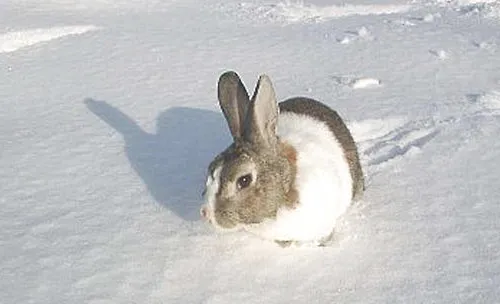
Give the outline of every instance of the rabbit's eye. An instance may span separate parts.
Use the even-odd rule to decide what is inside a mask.
[[[237,183],[238,189],[243,189],[247,187],[251,184],[252,180],[252,176],[251,174],[247,174],[238,178]]]

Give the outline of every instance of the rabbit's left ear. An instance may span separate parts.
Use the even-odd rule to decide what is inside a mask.
[[[228,123],[229,128],[234,139],[236,140],[242,137],[244,122],[249,102],[249,96],[240,78],[236,72],[232,71],[228,71],[221,75],[218,82],[218,97],[220,106]]]
[[[243,138],[252,144],[259,146],[264,146],[270,148],[277,147],[277,138],[276,131],[279,112],[275,94],[270,78],[266,75],[261,75],[257,83],[252,99],[250,103],[245,122],[243,133]]]

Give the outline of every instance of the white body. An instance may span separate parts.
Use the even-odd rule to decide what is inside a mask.
[[[286,112],[280,114],[278,121],[278,134],[281,140],[293,146],[297,153],[297,173],[295,185],[299,195],[299,204],[293,209],[282,209],[278,211],[276,220],[269,220],[257,225],[245,226],[245,229],[264,238],[272,240],[317,241],[330,235],[334,228],[337,218],[344,213],[351,202],[352,196],[352,179],[347,160],[340,144],[334,136],[332,132],[325,123],[309,116]]]

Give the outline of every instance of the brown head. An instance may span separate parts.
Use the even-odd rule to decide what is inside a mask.
[[[293,185],[295,177],[295,160],[296,156],[293,148],[280,141],[276,133],[276,129],[279,112],[273,87],[269,78],[265,75],[260,76],[252,98],[250,99],[245,88],[236,72],[226,72],[220,78],[218,84],[218,97],[221,108],[228,123],[234,142],[214,159],[209,166],[205,196],[206,203],[201,210],[201,214],[217,227],[224,229],[232,229],[242,225],[257,224],[267,219],[274,219],[279,208],[283,206],[292,206],[296,201],[296,195]]]

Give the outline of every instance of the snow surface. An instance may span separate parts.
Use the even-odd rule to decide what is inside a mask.
[[[36,29],[14,32],[9,32],[0,36],[0,53],[13,52],[21,48],[30,46],[35,44],[60,38],[65,36],[72,35],[82,34],[89,31],[96,30],[96,26],[68,26],[66,27],[54,27],[46,29]]]
[[[500,1],[398,0],[223,1],[71,0],[6,0],[0,11],[0,207],[0,303],[305,303],[496,303],[500,295],[500,140]],[[260,73],[270,74],[280,98],[303,94],[324,101],[345,116],[358,142],[368,187],[363,201],[351,207],[339,225],[333,246],[322,248],[282,248],[244,233],[217,234],[198,217],[206,166],[231,140],[216,100],[215,87],[218,76],[227,69],[236,69],[251,89]]]

